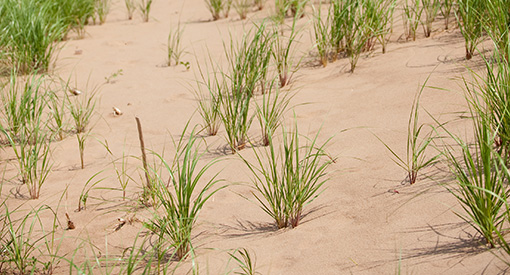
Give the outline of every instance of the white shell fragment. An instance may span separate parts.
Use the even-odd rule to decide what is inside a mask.
[[[75,88],[70,88],[70,90],[69,90],[71,94],[76,95],[76,96],[81,94],[82,92],[79,90]]]
[[[113,107],[113,113],[115,116],[119,116],[123,114],[121,110],[119,108],[115,107]]]

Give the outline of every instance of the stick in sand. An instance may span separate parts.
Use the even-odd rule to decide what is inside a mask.
[[[150,190],[151,188],[149,178],[147,165],[146,158],[145,148],[144,143],[142,129],[140,119],[137,117],[135,117],[137,124],[138,131],[142,156],[143,167],[145,171],[145,175],[147,183],[147,186]]]

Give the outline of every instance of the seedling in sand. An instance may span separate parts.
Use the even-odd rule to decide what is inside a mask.
[[[417,180],[419,172],[424,168],[431,165],[437,161],[439,155],[427,159],[425,152],[428,147],[433,140],[432,136],[433,130],[422,136],[422,131],[425,124],[419,124],[419,100],[427,82],[426,80],[417,94],[414,100],[409,118],[407,133],[407,146],[406,157],[405,159],[401,157],[383,141],[377,137],[391,153],[394,157],[394,162],[406,171],[408,180],[410,184],[414,184]]]
[[[255,271],[256,267],[255,258],[252,259],[252,257],[249,252],[246,248],[239,248],[232,252],[228,252],[228,253],[230,257],[229,262],[233,260],[237,263],[239,271],[234,272],[234,274],[245,275],[252,275],[259,274],[259,273]]]
[[[421,17],[423,12],[423,8],[420,4],[420,0],[410,0],[412,2],[408,3],[409,0],[405,0],[406,1],[403,5],[403,12],[402,14],[405,33],[406,40],[412,39],[413,41],[416,40],[416,31],[421,21]]]
[[[175,30],[171,29],[168,38],[168,42],[167,47],[168,51],[167,66],[171,66],[173,61],[174,66],[175,65],[179,65],[181,59],[185,52],[181,42],[182,42],[182,36],[184,32],[184,28],[181,28],[180,22]]]
[[[135,2],[134,0],[124,0],[128,16],[128,20],[132,20],[134,13],[136,9]]]
[[[312,140],[308,139],[306,145],[300,144],[300,138],[297,127],[290,133],[283,129],[283,147],[278,150],[271,135],[269,135],[269,147],[265,150],[253,149],[258,163],[254,165],[243,158],[254,177],[255,197],[263,210],[273,219],[277,228],[294,227],[299,225],[305,206],[312,201],[320,194],[322,186],[328,179],[326,170],[332,161],[324,151],[327,142],[322,145],[317,144],[317,134]]]
[[[441,15],[444,17],[445,21],[445,29],[448,30],[449,28],[450,19],[452,10],[453,10],[454,2],[456,0],[443,0],[442,4],[440,6]]]
[[[40,190],[51,170],[52,165],[50,145],[52,134],[49,130],[48,123],[44,113],[47,108],[47,94],[42,87],[43,81],[43,77],[34,75],[27,79],[25,84],[21,87],[16,83],[22,80],[13,72],[11,76],[11,80],[7,87],[7,94],[4,98],[6,104],[5,111],[7,118],[9,129],[5,129],[0,124],[0,129],[6,138],[9,144],[12,149],[18,163],[18,169],[21,176],[21,180],[27,187],[31,199],[35,199],[39,198]],[[19,100],[17,94],[21,93]]]
[[[219,20],[221,16],[221,13],[225,8],[227,4],[225,2],[229,0],[205,0],[207,6],[212,15],[214,21]],[[227,12],[225,17],[228,17],[228,12]],[[227,5],[229,5],[228,9],[230,9],[230,4]]]
[[[456,156],[455,151],[451,146],[446,146],[445,153],[453,173],[455,174],[458,188],[447,188],[457,198],[468,215],[467,217],[459,215],[477,230],[485,239],[490,247],[495,247],[497,239],[497,232],[500,232],[500,228],[504,221],[505,202],[502,198],[506,198],[506,184],[509,174],[505,164],[506,160],[501,157],[493,148],[494,134],[490,127],[490,123],[484,115],[473,117],[475,133],[475,145],[472,147],[459,138],[448,132],[461,149],[462,157],[460,161]],[[475,101],[470,104],[480,104]],[[477,108],[477,106],[471,106]]]
[[[430,37],[430,36],[432,29],[432,24],[434,21],[439,11],[441,4],[438,0],[421,0],[422,2],[423,11],[425,15],[425,19],[422,23],[425,37]]]
[[[251,8],[252,3],[251,0],[234,0],[234,8],[240,17],[241,20],[243,20],[247,18],[247,15],[249,11]]]
[[[298,30],[296,30],[296,23],[297,19],[295,16],[293,23],[291,27],[291,31],[288,37],[284,37],[280,34],[279,27],[275,27],[273,30],[274,43],[272,43],[272,52],[279,78],[280,88],[284,87],[290,82],[293,75],[297,70],[299,66],[300,60],[294,64],[293,55],[295,50],[293,46],[294,42],[296,42],[296,37],[298,33]]]
[[[139,9],[141,13],[143,21],[146,22],[148,22],[149,21],[151,6],[153,2],[153,0],[141,0],[141,1],[139,4]]]
[[[6,211],[0,214],[0,229],[2,229],[0,233],[0,264],[1,270],[7,274],[33,274],[38,271],[40,272],[52,262],[40,261],[41,247],[46,240],[46,236],[38,236],[37,231],[42,225],[40,214],[44,211],[50,209],[45,205],[31,211],[18,220],[13,219],[13,214],[20,209],[10,211],[5,202],[1,202],[0,207]]]
[[[161,156],[155,154],[162,162],[166,171],[170,174],[170,183],[159,174],[155,172],[156,180],[153,190],[158,201],[155,206],[156,210],[153,213],[153,218],[144,224],[146,227],[159,237],[158,244],[163,254],[171,248],[175,250],[174,254],[178,259],[182,259],[187,256],[192,248],[191,237],[192,232],[199,213],[207,200],[220,189],[212,189],[219,180],[216,180],[217,174],[208,180],[203,187],[199,189],[197,185],[201,182],[205,173],[216,161],[209,162],[200,169],[197,165],[202,155],[198,152],[200,143],[197,139],[193,130],[186,141],[184,138],[185,129],[176,147],[176,152],[173,165],[169,165]]]
[[[289,93],[282,93],[277,89],[270,89],[271,91],[267,93],[262,96],[262,101],[259,105],[257,102],[257,117],[259,121],[261,127],[262,133],[262,145],[266,146],[270,145],[270,135],[273,134],[282,122],[284,113],[285,113],[288,106],[292,97]]]
[[[330,29],[330,22],[329,17],[325,20],[323,20],[320,5],[318,9],[313,8],[314,10],[314,18],[313,23],[315,39],[315,46],[317,49],[320,60],[323,67],[327,66],[329,60],[330,46],[330,41],[329,37]],[[334,6],[336,1],[331,5]],[[333,31],[330,32],[333,33]]]
[[[77,211],[80,212],[78,211],[86,210],[89,197],[89,192],[95,188],[95,186],[107,178],[103,178],[96,180],[95,179],[96,177],[100,175],[103,171],[99,171],[89,178],[85,184],[82,190],[79,198]]]
[[[123,69],[120,69],[110,75],[106,77],[105,78],[105,83],[110,84],[112,84],[116,82],[116,80],[115,79],[122,75],[123,75]]]
[[[110,1],[112,0],[95,0],[96,6],[96,13],[98,16],[99,22],[100,24],[104,24],[106,22],[106,18],[109,12],[110,8]]]
[[[225,76],[225,89],[221,89],[218,93],[222,108],[221,117],[227,136],[227,140],[233,154],[245,147],[248,140],[247,133],[252,121],[253,117],[249,112],[251,100],[259,86],[263,94],[267,86],[266,77],[271,56],[271,49],[272,37],[265,32],[266,27],[264,23],[255,27],[256,30],[253,35],[249,34],[243,38],[242,42],[238,46],[233,43],[231,38],[231,47],[230,51],[225,49],[232,71]]]
[[[465,40],[466,58],[467,60],[471,59],[475,52],[477,46],[483,39],[484,18],[481,12],[485,10],[486,6],[485,4],[485,0],[458,0],[458,11],[456,14],[459,28]]]

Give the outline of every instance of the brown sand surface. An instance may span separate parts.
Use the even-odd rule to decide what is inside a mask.
[[[348,73],[348,59],[342,59],[322,69],[313,54],[311,15],[309,11],[298,23],[302,31],[295,57],[303,58],[300,70],[294,75],[289,93],[295,94],[291,104],[294,110],[287,113],[285,122],[291,125],[294,113],[301,133],[311,137],[320,130],[319,139],[322,143],[332,136],[328,151],[337,161],[329,167],[331,177],[320,196],[307,207],[301,224],[294,229],[276,230],[251,194],[249,170],[237,156],[225,153],[226,143],[223,128],[215,137],[204,137],[208,149],[201,164],[218,157],[221,161],[208,172],[206,178],[218,172],[229,186],[215,194],[200,213],[193,240],[197,263],[202,274],[222,274],[235,267],[226,253],[240,247],[247,248],[256,259],[257,271],[263,274],[394,274],[398,268],[405,274],[504,274],[506,266],[488,250],[477,232],[454,213],[464,214],[461,207],[441,183],[450,182],[451,176],[443,165],[427,168],[415,185],[405,184],[405,172],[393,162],[391,155],[376,135],[400,154],[405,154],[408,121],[413,99],[420,86],[429,77],[428,85],[443,89],[425,88],[420,105],[441,121],[455,120],[448,127],[463,137],[471,138],[469,121],[457,119],[467,110],[459,78],[469,75],[466,66],[480,71],[480,55],[468,62],[464,60],[464,41],[458,30],[443,31],[442,20],[436,23],[432,38],[424,38],[421,33],[416,42],[405,42],[398,38],[402,30],[400,17],[395,14],[395,30],[386,54],[381,54],[379,47],[372,53],[361,58],[354,74]],[[19,205],[24,209],[46,204],[55,209],[62,224],[56,233],[64,237],[61,253],[72,253],[77,246],[90,247],[89,242],[105,257],[107,244],[109,255],[119,256],[125,248],[132,246],[137,233],[144,232],[141,221],[149,220],[151,210],[138,207],[137,199],[143,180],[138,159],[129,159],[130,172],[136,181],[128,183],[128,200],[123,202],[111,161],[125,154],[140,156],[135,117],[141,118],[146,146],[169,157],[173,154],[172,138],[177,139],[189,119],[192,126],[201,122],[192,88],[198,72],[198,63],[210,58],[224,65],[224,41],[241,38],[244,31],[271,14],[271,7],[249,14],[248,20],[240,21],[233,10],[229,18],[213,22],[203,0],[154,0],[150,21],[144,24],[139,15],[129,22],[122,1],[115,0],[105,24],[88,26],[85,39],[65,41],[56,62],[55,72],[82,90],[91,92],[96,86],[100,100],[91,137],[85,149],[85,169],[80,169],[77,141],[72,135],[54,145],[54,170],[42,188],[40,200],[29,201],[12,196],[17,188],[26,195],[26,190],[15,180],[4,184],[2,197],[9,195],[8,205],[12,208]],[[183,59],[191,64],[189,71],[183,66],[165,67],[168,31],[180,22],[185,27],[183,41],[188,53]],[[100,170],[102,180],[91,192],[87,210],[77,212],[78,199],[88,179]],[[133,217],[138,220],[115,231],[118,217]],[[76,225],[76,230],[63,231],[66,211]],[[255,121],[249,135],[256,142],[261,137]],[[68,264],[62,260],[55,273],[68,274]],[[239,153],[250,161],[255,161],[251,148]],[[191,263],[189,258],[176,274],[188,273]],[[122,74],[106,85],[105,78],[120,70]],[[434,122],[422,110],[421,119],[425,124]],[[122,116],[111,115],[114,106],[124,111]],[[106,142],[114,156],[107,154]],[[13,165],[7,173],[16,172]],[[79,254],[89,253],[83,247]]]

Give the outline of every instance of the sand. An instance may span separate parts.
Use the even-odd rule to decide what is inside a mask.
[[[488,251],[480,235],[456,214],[465,215],[460,205],[442,184],[451,181],[451,175],[443,165],[426,168],[415,185],[406,184],[404,171],[392,161],[392,156],[377,136],[399,154],[405,155],[408,121],[414,96],[426,79],[431,87],[424,90],[420,105],[441,121],[454,121],[449,126],[451,130],[470,140],[470,121],[457,119],[467,110],[459,77],[470,75],[467,66],[479,71],[481,58],[478,54],[472,61],[464,61],[464,41],[458,29],[444,31],[443,20],[437,19],[431,38],[425,38],[420,30],[416,41],[407,42],[401,37],[402,29],[400,17],[395,15],[395,30],[385,55],[378,45],[373,53],[363,55],[354,74],[348,72],[348,59],[341,59],[322,68],[313,54],[311,15],[309,11],[298,23],[302,30],[295,56],[302,59],[301,66],[294,76],[288,92],[294,94],[291,104],[294,108],[286,114],[286,123],[292,123],[294,112],[301,133],[311,137],[319,131],[319,142],[332,138],[326,150],[337,159],[328,169],[330,178],[320,196],[307,207],[301,225],[292,229],[275,230],[271,220],[253,200],[250,172],[238,157],[225,152],[226,140],[223,128],[215,137],[204,137],[203,147],[208,146],[200,165],[216,158],[220,160],[205,176],[210,178],[216,171],[228,186],[215,194],[200,212],[194,233],[195,259],[202,274],[223,274],[236,266],[227,253],[242,247],[249,250],[260,274],[394,274],[400,269],[403,274],[488,274],[505,273],[507,266],[493,254],[500,255],[497,250]],[[170,162],[173,152],[172,139],[178,139],[188,120],[192,126],[201,122],[192,88],[198,72],[197,62],[204,62],[209,56],[223,65],[225,61],[223,41],[228,41],[230,32],[236,40],[255,23],[271,14],[270,4],[263,11],[250,13],[247,20],[240,21],[233,10],[229,18],[213,22],[203,0],[155,0],[149,22],[143,23],[139,14],[129,21],[122,1],[114,0],[106,24],[86,26],[86,38],[65,41],[55,63],[54,72],[88,94],[96,88],[100,101],[85,151],[85,169],[80,169],[77,141],[72,135],[53,145],[55,165],[37,201],[13,197],[17,189],[26,196],[26,189],[16,180],[4,183],[1,197],[11,196],[7,202],[10,208],[20,205],[20,210],[47,204],[56,210],[60,223],[56,236],[64,236],[59,254],[69,253],[81,245],[80,253],[92,257],[89,243],[93,243],[102,256],[119,256],[125,248],[132,246],[137,234],[146,232],[142,223],[151,217],[152,208],[140,208],[137,199],[143,182],[139,159],[129,158],[129,171],[135,180],[128,185],[128,198],[124,201],[111,161],[125,155],[140,156],[135,117],[140,118],[147,147],[166,156]],[[191,66],[165,66],[167,37],[171,26],[176,27],[179,21],[184,28],[183,44],[188,53],[182,59]],[[106,178],[91,189],[87,209],[77,213],[79,197],[88,179],[101,170],[97,179]],[[68,274],[68,263],[61,260],[54,274]],[[260,138],[258,124],[254,123],[249,135],[256,143]],[[119,217],[132,218],[132,222],[115,231]],[[189,258],[175,273],[183,274],[189,271],[191,263]],[[66,230],[66,211],[76,226],[75,230]],[[251,161],[255,161],[252,149],[245,149],[240,154]],[[422,110],[420,119],[424,123],[433,123],[432,119]],[[112,107],[118,107],[124,115],[113,116]],[[121,70],[120,74],[105,84],[105,79]],[[15,167],[11,165],[6,173],[15,173]],[[51,223],[51,215],[45,215],[45,223]],[[107,142],[113,156],[104,147]]]

